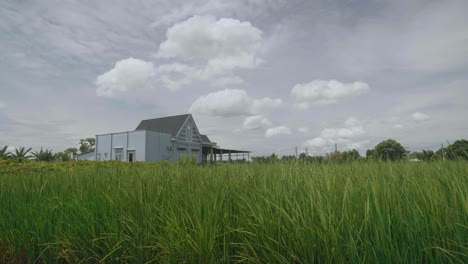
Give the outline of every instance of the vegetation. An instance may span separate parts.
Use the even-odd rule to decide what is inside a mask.
[[[34,158],[36,161],[45,162],[50,162],[55,160],[54,155],[51,150],[44,150],[41,148],[42,149],[38,152],[32,152],[32,154]]]
[[[87,162],[22,163],[12,159],[0,162],[0,263],[75,263],[79,262],[182,263],[411,263],[467,263],[468,219],[468,161],[394,162],[358,161],[337,163],[325,160],[319,163],[287,162],[236,164],[217,164],[213,166],[196,166],[187,161],[179,164],[161,163]]]
[[[453,143],[454,144],[449,145],[445,151],[447,153],[447,157],[450,159],[461,159],[468,160],[468,140],[458,140]]]
[[[368,159],[369,157],[371,158],[383,160],[394,160],[392,161],[404,159],[406,151],[404,147],[398,142],[397,141],[392,139],[389,139],[382,142],[375,146],[376,147],[372,150],[368,150],[367,154],[366,152]]]
[[[86,139],[81,139],[79,143],[79,149],[80,153],[86,153],[91,152],[95,150],[95,138],[84,138]]]
[[[8,149],[8,146],[4,146],[3,148],[0,148],[0,160],[5,160],[9,158],[10,156],[10,154],[7,149]]]
[[[12,153],[10,153],[9,157],[13,159],[24,160],[32,158],[33,156],[29,154],[32,148],[26,149],[25,147],[22,147],[15,149],[16,150]]]

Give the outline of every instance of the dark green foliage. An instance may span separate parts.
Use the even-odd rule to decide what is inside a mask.
[[[264,156],[252,157],[252,161],[256,163],[274,163],[279,161],[279,160],[278,156],[274,153],[269,156]]]
[[[360,159],[360,155],[358,151],[354,149],[352,150],[350,150],[341,152],[337,151],[330,153],[328,153],[325,157],[326,160],[334,161],[338,161],[342,162],[347,161],[355,161],[359,159]]]
[[[51,150],[44,150],[41,148],[42,149],[38,152],[32,152],[32,155],[36,161],[45,162],[50,162],[55,160],[54,155]]]
[[[77,148],[67,148],[65,151],[56,153],[53,158],[57,161],[70,161],[75,160],[78,150]]]
[[[448,146],[445,150],[446,157],[453,160],[458,159],[463,159],[468,160],[468,140],[457,140],[452,144]]]
[[[367,153],[366,152],[366,156],[375,158],[383,160],[392,160],[392,161],[404,159],[406,151],[404,147],[398,142],[397,141],[392,139],[388,139],[380,143],[371,151]]]
[[[420,152],[412,152],[410,157],[413,159],[417,159],[422,161],[426,161],[434,159],[437,159],[438,157],[434,151],[430,150],[423,150]]]
[[[294,161],[296,160],[296,156],[294,155],[285,155],[281,157],[281,161]]]
[[[9,158],[10,156],[10,154],[7,149],[8,149],[8,146],[4,146],[4,147],[0,149],[0,160],[5,160]]]
[[[94,145],[95,147],[95,138],[88,138],[84,139],[81,139],[79,143],[80,145],[79,149],[80,153],[86,153],[91,152],[95,150]]]
[[[26,149],[25,147],[16,148],[14,152],[10,154],[10,157],[13,159],[23,160],[24,161],[29,159],[33,157],[33,156],[29,154],[32,148],[30,148]]]

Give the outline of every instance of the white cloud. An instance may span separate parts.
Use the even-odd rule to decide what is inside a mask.
[[[179,60],[193,65],[189,68],[170,69],[183,74],[182,81],[178,78],[174,79],[170,79],[170,84],[180,87],[186,85],[192,81],[197,80],[208,81],[217,85],[229,85],[243,83],[243,79],[233,73],[235,69],[253,69],[264,61],[258,55],[262,50],[263,44],[262,31],[254,26],[249,22],[242,22],[236,19],[230,18],[222,18],[218,20],[212,16],[194,16],[184,21],[176,24],[167,30],[166,34],[167,38],[160,46],[159,50],[156,55],[157,58],[167,58]]]
[[[96,92],[98,96],[111,97],[117,96],[117,95],[128,91],[142,89],[151,86],[151,80],[155,75],[155,67],[152,63],[130,57],[130,58],[118,61],[113,69],[98,76],[95,83],[97,87]]]
[[[353,117],[349,117],[345,122],[344,125],[347,127],[351,127],[360,125],[361,123],[357,118]]]
[[[303,133],[305,133],[309,132],[309,128],[301,127],[302,128],[298,128],[298,132]]]
[[[288,135],[292,133],[290,129],[288,127],[284,126],[280,126],[276,127],[270,128],[266,131],[265,136],[267,138],[268,138],[281,135]]]
[[[6,104],[1,101],[0,102],[0,109],[7,107],[6,106]]]
[[[249,22],[242,22],[236,19],[228,18],[222,18],[218,20],[212,16],[194,16],[184,21],[176,24],[167,30],[167,40],[160,44],[160,49],[157,56],[167,58],[198,59],[204,59],[208,60],[239,55],[251,55],[261,48],[262,35],[262,31],[255,27]],[[244,67],[253,65],[242,60],[241,65]]]
[[[316,148],[321,148],[325,147],[329,143],[328,140],[324,139],[320,137],[317,137],[306,141],[305,144],[306,146]]]
[[[411,116],[413,120],[417,122],[421,122],[426,121],[430,119],[430,116],[426,114],[420,112],[416,112],[411,115]]]
[[[271,121],[266,118],[262,115],[255,115],[257,116],[252,116],[246,117],[246,118],[243,125],[243,129],[249,130],[253,130],[263,128],[269,126],[271,126]]]
[[[278,106],[278,99],[265,98],[257,99],[251,98],[246,91],[238,89],[225,89],[220,91],[214,92],[200,97],[190,106],[189,112],[215,116],[222,116],[226,117],[233,116],[244,116],[259,113],[259,111]]]
[[[260,112],[265,110],[272,109],[276,108],[282,105],[282,100],[280,99],[273,99],[269,97],[264,97],[266,98],[256,99],[253,100],[252,109],[253,112]]]
[[[363,94],[370,90],[369,85],[363,82],[344,83],[334,80],[315,80],[308,83],[299,84],[295,85],[291,91],[291,95],[296,99],[301,108],[304,108],[308,106],[308,103],[335,103],[339,99],[350,96]]]
[[[324,128],[321,132],[320,136],[306,141],[304,145],[313,149],[311,150],[319,151],[323,153],[332,151],[335,144],[339,144],[341,148],[350,149],[359,149],[363,145],[352,140],[366,133],[361,121],[354,117],[350,117],[344,123],[345,127],[341,128]]]

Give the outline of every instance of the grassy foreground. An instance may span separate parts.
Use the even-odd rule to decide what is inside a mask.
[[[101,262],[158,263],[384,263],[468,263],[468,162],[407,163],[361,162],[345,164],[227,164],[203,167],[166,164],[135,164],[107,162],[66,165],[24,165],[14,168],[4,163],[0,169],[0,263],[46,262],[51,263]]]

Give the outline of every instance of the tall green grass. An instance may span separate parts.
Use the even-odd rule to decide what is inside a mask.
[[[158,166],[98,163],[64,171],[54,170],[0,175],[0,263],[46,262],[51,263],[103,262],[156,263],[387,263],[468,263],[468,162],[456,162],[410,163],[406,162],[390,163],[382,162],[310,165],[291,163],[265,164],[228,164],[200,167],[184,164],[174,165],[162,164]]]

